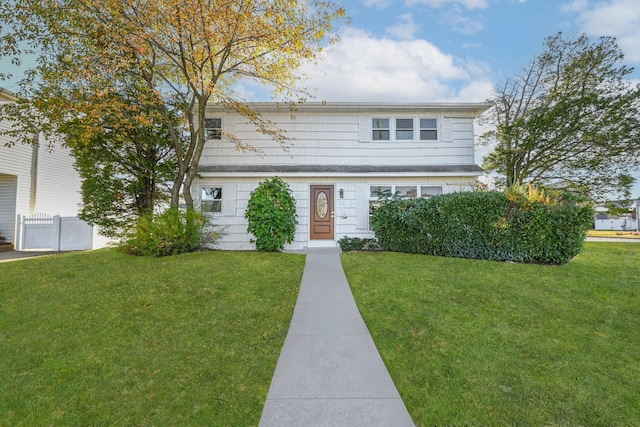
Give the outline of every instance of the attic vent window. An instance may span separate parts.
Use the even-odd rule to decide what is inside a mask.
[[[221,118],[205,118],[205,130],[206,138],[209,139],[220,140],[222,137],[222,131]]]

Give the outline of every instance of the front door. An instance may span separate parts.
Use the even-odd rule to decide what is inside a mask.
[[[334,187],[331,185],[311,185],[311,192],[310,239],[334,239],[334,202],[333,197]]]

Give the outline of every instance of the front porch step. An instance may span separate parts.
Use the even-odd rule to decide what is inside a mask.
[[[308,243],[307,247],[310,248],[321,248],[336,247],[338,243],[334,240],[309,240]]]

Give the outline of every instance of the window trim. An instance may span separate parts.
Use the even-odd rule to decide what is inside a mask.
[[[398,116],[369,116],[369,122],[370,126],[369,135],[371,142],[419,142],[426,143],[443,142],[442,128],[443,120],[442,116],[406,116],[400,115]],[[398,126],[398,120],[411,120],[413,125],[411,129],[407,128],[402,128]],[[435,127],[422,127],[422,119],[435,120]],[[422,139],[422,131],[435,132],[435,139]],[[388,120],[388,127],[376,127],[376,121],[381,121]],[[411,138],[405,138],[399,137],[398,132],[408,132],[411,131]],[[388,138],[380,138],[379,132],[388,132]]]
[[[205,140],[222,140],[222,117],[206,117],[205,120]],[[214,121],[219,121],[219,127],[215,126]]]
[[[203,213],[212,215],[217,214],[222,214],[224,211],[224,186],[220,184],[210,184],[204,185],[199,186],[199,197],[200,209]],[[220,195],[218,199],[205,200],[203,196],[203,192],[208,188],[219,189]],[[203,201],[210,201],[212,202],[219,201],[219,210],[204,211],[203,206]]]

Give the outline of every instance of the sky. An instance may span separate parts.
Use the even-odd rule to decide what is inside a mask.
[[[594,40],[602,36],[614,36],[625,56],[624,65],[640,69],[640,0],[356,0],[335,0],[346,8],[346,15],[351,18],[351,24],[336,27],[341,41],[325,53],[325,59],[318,64],[303,69],[311,78],[307,85],[316,89],[316,100],[333,101],[418,102],[481,102],[490,98],[495,88],[527,66],[534,57],[542,52],[544,39],[561,32],[569,38],[585,33]],[[254,88],[246,87],[246,99],[268,101],[268,95]],[[476,158],[479,165],[489,149],[478,147]],[[640,172],[632,196],[640,197]],[[634,82],[640,83],[640,70],[635,70],[631,77]]]
[[[543,51],[544,38],[560,32],[570,37],[584,33],[595,39],[601,36],[615,36],[625,56],[625,65],[640,68],[640,0],[333,0],[345,8],[351,24],[340,23],[336,29],[341,41],[325,52],[325,58],[316,65],[306,66],[303,71],[311,77],[306,86],[315,89],[316,100],[332,101],[419,102],[479,102],[488,99],[496,87],[528,65],[535,56]],[[238,88],[248,101],[270,101],[269,94],[259,87],[248,85]],[[18,90],[11,82],[2,82],[8,90]],[[640,71],[636,70],[631,77],[640,84]],[[637,183],[633,196],[640,197],[640,183]],[[477,158],[479,164],[485,152],[480,148]]]
[[[544,38],[561,32],[570,38],[584,33],[595,39],[601,36],[615,36],[625,56],[625,65],[640,67],[640,0],[338,0],[334,0],[346,8],[346,15],[351,18],[351,25],[338,25],[339,41],[318,65],[304,67],[304,71],[313,78],[306,85],[317,90],[317,99],[326,101],[465,102],[483,101],[490,97],[494,88],[518,72],[543,50]],[[268,95],[247,86],[247,99],[268,100]],[[640,83],[640,71],[635,71],[631,78]]]

